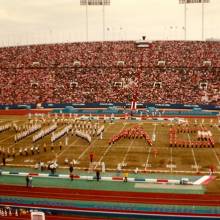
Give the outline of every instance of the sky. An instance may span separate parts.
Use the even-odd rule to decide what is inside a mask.
[[[144,34],[148,40],[184,40],[184,5],[179,4],[179,0],[111,0],[111,5],[104,8],[104,14],[102,6],[88,6],[88,29],[86,23],[86,6],[80,6],[80,0],[0,0],[0,46],[23,45],[47,43],[92,41],[113,40],[139,40]],[[220,39],[220,0],[210,0],[210,3],[204,5],[204,39],[211,38]],[[202,40],[202,4],[187,4],[186,17],[186,40]],[[104,27],[105,33],[105,38],[103,35],[103,16],[105,23]],[[85,31],[88,30],[88,38]]]

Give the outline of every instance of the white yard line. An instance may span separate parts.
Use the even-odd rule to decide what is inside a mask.
[[[10,136],[8,136],[8,137],[1,140],[0,139],[0,143],[4,142],[4,141],[9,139],[14,136],[16,135],[14,134]],[[13,140],[14,140],[14,139],[13,138]]]
[[[101,157],[98,162],[98,164],[102,161],[104,157],[108,152],[112,146],[112,144],[110,145],[109,146],[105,151]],[[129,146],[129,147],[123,159],[122,163],[124,163],[131,148],[134,141],[134,139],[133,139],[130,145]],[[124,147],[127,147],[127,145],[125,146],[124,144]],[[95,168],[95,170],[97,166],[96,164]],[[121,144],[120,146],[122,146]],[[151,151],[151,148],[150,149]]]
[[[97,138],[93,141],[92,141],[90,145],[81,153],[77,159],[78,162],[84,155],[91,147],[91,145],[95,143],[96,142],[98,138]]]
[[[145,165],[145,169],[149,168],[148,167],[150,155],[152,147],[149,147],[149,149],[147,159]]]
[[[78,162],[84,155],[91,147],[91,145],[95,143],[98,139],[97,137],[85,150],[81,153],[77,159]],[[109,124],[109,126],[104,130],[107,131],[109,129],[111,124]]]
[[[123,159],[122,162],[123,165],[125,161],[127,159],[128,153],[129,153],[131,148],[134,141],[134,139],[133,139],[130,144]]]
[[[195,165],[196,169],[197,173],[198,171],[198,165],[196,161],[195,154],[193,148],[191,148],[192,153]],[[189,134],[188,132],[188,138],[191,146],[191,139]]]
[[[101,163],[101,162],[105,156],[109,151],[112,146],[112,144],[108,146],[108,147],[100,158],[97,164],[96,164],[94,169],[96,169],[99,163]],[[123,130],[127,123],[123,123],[123,127],[120,129],[119,133]]]
[[[65,146],[63,151],[56,155],[56,159],[58,159],[61,155],[75,144],[76,141],[77,143],[78,139],[74,140],[68,147],[66,146]]]
[[[96,164],[94,169],[96,169],[98,165],[99,164],[100,164],[105,155],[106,155],[112,146],[112,144],[110,144],[103,154],[100,158],[97,164]]]
[[[197,173],[198,171],[198,167],[195,156],[193,148],[192,149],[192,153],[194,161],[196,167]]]
[[[154,127],[151,137],[153,143],[154,142],[156,141],[156,130],[157,124],[155,122]],[[155,141],[153,141],[153,135],[155,135]]]
[[[154,125],[153,134],[156,132],[156,128],[157,124],[155,123]]]
[[[146,146],[146,149],[149,149],[148,152],[147,161],[146,159],[145,167],[145,171],[148,167],[148,163],[149,165],[148,161],[149,162],[150,155],[152,148],[153,147],[149,147],[149,148]],[[156,131],[157,125],[158,124],[154,123],[154,128],[152,132],[151,139],[152,139],[152,143],[154,144],[153,137],[154,134],[156,134]],[[155,140],[156,142],[156,137]]]
[[[191,146],[191,139],[189,133],[188,134],[188,139],[190,143]]]
[[[215,156],[219,165],[220,168],[220,160],[215,150],[213,149],[212,149]]]

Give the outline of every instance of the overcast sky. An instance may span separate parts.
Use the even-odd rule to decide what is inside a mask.
[[[80,6],[80,0],[0,0],[0,46],[24,44],[58,42],[86,41],[86,6]],[[162,39],[167,40],[173,39],[180,40],[184,39],[184,5],[180,5],[178,0],[111,0],[111,5],[105,7],[105,22],[106,40],[135,40],[140,39],[142,35],[146,35],[147,39],[154,40]],[[205,5],[205,38],[215,38],[220,39],[220,0],[209,0],[212,2]],[[187,4],[187,40],[201,40],[202,18],[202,4]],[[103,6],[88,6],[88,18],[89,22],[88,27],[89,41],[99,41],[103,39]]]

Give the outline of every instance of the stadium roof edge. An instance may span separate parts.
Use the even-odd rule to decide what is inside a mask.
[[[18,47],[22,47],[39,46],[59,44],[70,44],[87,43],[95,43],[118,42],[134,42],[141,41],[140,39],[138,40],[126,40],[128,41],[122,40],[118,40],[112,41],[114,40],[108,41],[83,41],[65,42],[53,42],[47,43],[31,44],[13,45],[9,45],[5,46],[1,45],[0,48],[0,49],[3,48]],[[151,43],[155,42],[159,42],[164,41],[164,42],[175,41],[194,42],[220,42],[220,39],[215,39],[209,38],[211,39],[206,39],[205,41],[197,40],[165,40],[146,40],[146,42]]]

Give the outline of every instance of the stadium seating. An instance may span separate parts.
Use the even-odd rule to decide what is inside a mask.
[[[0,48],[0,104],[56,103],[66,103],[105,102],[130,102],[132,98],[133,94],[137,94],[138,102],[153,103],[168,103],[173,104],[177,103],[190,104],[207,104],[220,105],[220,98],[219,94],[220,90],[220,42],[178,41],[154,41],[146,48],[138,48],[135,42],[128,41],[126,42],[103,42],[37,45],[16,47]],[[159,63],[163,63],[162,67]]]

